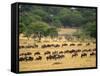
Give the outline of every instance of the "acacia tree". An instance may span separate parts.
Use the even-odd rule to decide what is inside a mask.
[[[32,23],[31,26],[32,31],[35,36],[38,37],[39,42],[40,42],[42,37],[48,37],[46,36],[54,37],[58,35],[58,32],[56,28],[50,26],[46,23],[42,22],[39,21],[39,22]]]
[[[44,34],[48,28],[49,27],[47,23],[43,22],[39,22],[41,21],[33,23],[32,22],[31,27],[32,31],[35,36],[39,38],[38,39],[40,42],[43,35],[44,37]]]

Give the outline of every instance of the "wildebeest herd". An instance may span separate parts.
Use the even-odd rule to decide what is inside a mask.
[[[19,56],[19,60],[20,62],[24,61],[28,62],[26,61],[40,61],[44,58],[41,56],[45,56],[46,61],[55,60],[56,61],[57,60],[64,59],[67,55],[67,54],[71,55],[69,56],[73,58],[77,57],[81,57],[82,58],[86,57],[90,56],[88,57],[96,56],[96,48],[90,49],[74,49],[74,48],[69,50],[69,49],[66,48],[66,50],[59,50],[61,51],[56,50],[52,51],[48,50],[44,52],[40,51],[32,52],[27,52],[27,51],[24,53],[20,53]],[[41,45],[41,48],[44,48],[42,49],[46,48],[50,48],[55,47],[53,48],[62,47],[71,46],[69,47],[74,46],[83,46],[83,44],[81,43],[76,44],[74,43],[66,44],[68,43],[63,43],[62,45],[58,44],[47,44]],[[36,44],[32,46],[27,45],[29,46],[19,46],[20,49],[27,48],[39,48],[39,45]],[[86,43],[85,46],[87,46],[91,45],[91,43]]]
[[[62,45],[58,44],[45,44],[41,45],[41,48],[45,48],[56,47],[54,48],[58,47],[71,46],[82,46],[82,43],[77,43],[79,44],[72,43],[68,45],[67,43],[63,43]],[[39,45],[35,44],[34,45],[22,46],[23,45],[19,46],[20,49],[25,48],[39,48]],[[91,43],[86,43],[85,47],[86,46],[89,46],[90,44]],[[94,41],[93,44],[95,44]]]

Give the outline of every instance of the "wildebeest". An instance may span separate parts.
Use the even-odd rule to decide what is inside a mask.
[[[26,55],[24,53],[20,53],[19,56],[21,56]]]
[[[45,44],[40,47],[42,48],[46,48],[47,46]]]
[[[54,58],[55,60],[64,58],[66,56],[62,55],[61,55],[57,54],[59,55],[54,55]]]
[[[58,51],[54,51],[54,52],[51,53],[53,54],[58,54]]]
[[[50,60],[54,58],[54,56],[52,55],[50,55],[45,58],[48,60]]]
[[[61,59],[65,57],[66,56],[62,55],[56,54],[58,55],[50,55],[45,58],[48,60],[54,60]]]
[[[82,53],[81,55],[81,59],[82,58],[87,56],[87,53]]]
[[[69,50],[65,50],[64,53],[70,53],[70,51]]]
[[[59,54],[63,54],[64,52],[63,51],[59,51]]]
[[[81,52],[81,49],[77,49],[76,52]]]
[[[91,43],[86,43],[86,46],[89,46],[90,44]]]
[[[69,45],[71,46],[75,46],[75,44],[73,43],[71,44]]]
[[[89,54],[91,55],[89,56],[95,56],[97,54],[93,52]]]
[[[69,45],[65,43],[66,44],[62,44],[62,47],[65,46]]]
[[[43,54],[46,55],[52,53],[49,51],[47,51]]]
[[[83,50],[81,51],[83,52],[87,52],[89,50],[85,49]]]
[[[23,57],[19,57],[19,61],[24,61],[26,59]]]
[[[78,54],[77,53],[73,53],[72,56],[72,58],[78,56]]]
[[[96,51],[96,48],[94,48],[93,51]]]
[[[82,46],[82,44],[80,43],[78,44],[76,45],[78,46]]]
[[[69,51],[71,52],[69,53],[77,52],[73,49]]]
[[[59,46],[61,45],[58,44],[54,45],[54,47],[61,47]]]
[[[28,55],[32,55],[32,53],[30,52],[25,53]]]
[[[39,56],[34,59],[36,60],[42,60],[42,56]]]
[[[35,51],[34,56],[36,55],[40,55],[40,52],[36,52]]]
[[[30,57],[25,57],[25,61],[32,61],[33,59],[33,57],[29,56]]]
[[[35,46],[33,47],[38,48],[38,45],[36,44],[33,45]]]
[[[19,49],[24,48],[26,47],[24,46],[19,46]]]

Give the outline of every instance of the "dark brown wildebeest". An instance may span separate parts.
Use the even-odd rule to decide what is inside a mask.
[[[69,45],[65,43],[66,44],[62,44],[62,47],[65,46]]]
[[[45,44],[40,47],[42,48],[46,48],[47,46]]]
[[[81,52],[81,49],[77,49],[76,52]]]
[[[72,56],[72,58],[78,56],[78,54],[77,53],[73,53]]]
[[[82,52],[87,52],[87,49],[83,49],[85,50],[82,50]]]
[[[59,46],[61,45],[58,44],[54,45],[54,47],[61,47]]]
[[[24,48],[26,47],[24,46],[19,46],[19,49]]]
[[[82,58],[87,56],[87,53],[82,53],[81,55],[81,59]]]
[[[71,44],[69,45],[71,46],[75,46],[75,44],[73,43]]]
[[[67,53],[71,53],[69,52],[71,51],[67,50],[63,52],[66,54]]]
[[[32,53],[30,52],[25,53],[28,55],[32,55]]]
[[[24,53],[20,53],[19,56],[21,56],[26,55]]]
[[[91,52],[93,50],[89,49],[88,48],[87,52]]]
[[[24,61],[26,59],[23,57],[19,57],[19,61]]]
[[[51,53],[50,51],[47,51],[43,54],[46,55],[47,55]]]
[[[61,59],[65,57],[66,56],[62,55],[57,54],[59,55],[54,55],[54,59],[53,57],[54,60]]]
[[[50,55],[45,58],[48,60],[50,60],[54,58],[54,56],[52,55]]]
[[[29,56],[28,60],[31,61],[33,60],[33,57]]]
[[[80,43],[78,44],[76,45],[78,46],[82,46],[82,44]]]
[[[25,57],[25,61],[32,61],[33,59],[33,57],[29,56],[30,57]]]
[[[34,56],[36,55],[40,55],[40,52],[36,52],[35,51]]]
[[[64,52],[63,51],[59,51],[59,54],[63,54]]]
[[[36,60],[42,60],[42,56],[39,56],[34,59]]]
[[[93,52],[89,54],[91,55],[89,56],[95,56],[97,54]]]
[[[69,52],[72,53],[77,52],[73,49]]]

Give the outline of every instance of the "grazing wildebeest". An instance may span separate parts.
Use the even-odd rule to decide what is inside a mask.
[[[25,61],[32,61],[33,59],[33,57],[29,56],[30,57],[25,57]]]
[[[47,46],[45,44],[40,47],[42,48],[46,48]]]
[[[72,58],[78,56],[78,54],[77,53],[73,53],[72,56]]]
[[[97,54],[93,52],[89,54],[91,55],[89,56],[95,56]]]
[[[61,45],[58,44],[54,45],[54,47],[61,47],[59,46]]]
[[[35,51],[34,56],[36,55],[40,55],[40,52],[36,52]]]
[[[69,45],[65,43],[66,44],[62,44],[62,47],[65,46]]]
[[[54,51],[54,52],[51,53],[53,54],[58,54],[58,51]]]
[[[94,48],[93,51],[96,51],[96,48]]]
[[[29,61],[32,61],[33,59],[34,58],[30,56],[29,59]]]
[[[22,53],[20,54],[18,55],[21,56],[25,55],[26,54]]]
[[[79,49],[77,49],[76,52],[81,52],[81,50]]]
[[[34,59],[36,60],[42,60],[42,56],[39,56]]]
[[[64,52],[63,51],[59,51],[59,54],[63,54]]]
[[[93,50],[89,49],[88,48],[87,52],[91,52]]]
[[[75,46],[75,44],[73,43],[71,44],[69,45],[71,46]]]
[[[20,50],[22,48],[25,48],[25,46],[19,46]]]
[[[86,46],[89,46],[90,44],[91,43],[86,43]]]
[[[30,44],[29,46],[25,46],[25,48],[31,48]]]
[[[54,56],[52,55],[50,55],[45,58],[48,60],[50,60],[54,58]]]
[[[25,53],[28,55],[32,55],[32,53],[30,52]]]
[[[82,50],[82,52],[87,52],[87,49],[83,49],[85,50]]]
[[[87,56],[87,53],[82,53],[81,55],[81,59],[82,58]]]
[[[55,60],[64,58],[66,56],[62,55],[56,54],[58,55],[53,55],[53,59]]]
[[[19,57],[19,61],[24,61],[26,59],[23,57]]]
[[[70,52],[71,53],[76,52],[73,48]]]
[[[64,51],[64,53],[71,53],[69,52],[71,51],[68,50]]]
[[[82,46],[82,44],[80,43],[78,44],[76,45],[78,46]]]
[[[52,53],[49,51],[47,51],[43,54],[46,55]]]

